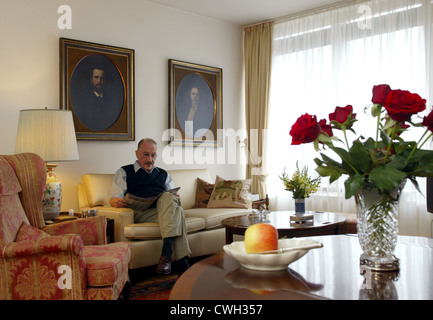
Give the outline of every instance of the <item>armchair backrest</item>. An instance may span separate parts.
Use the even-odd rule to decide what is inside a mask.
[[[35,154],[29,153],[21,153],[23,154],[6,155],[0,156],[4,162],[5,159],[12,171],[7,174],[13,174],[17,180],[22,190],[19,194],[21,204],[29,223],[34,227],[40,229],[45,226],[42,210],[42,201],[44,189],[46,182],[46,167],[45,163],[41,157]],[[2,170],[8,171],[3,165]],[[1,209],[3,213],[3,206]]]
[[[14,242],[19,229],[23,222],[29,222],[25,214],[18,194],[22,190],[17,178],[12,168],[4,158],[0,157],[0,243],[5,243]]]

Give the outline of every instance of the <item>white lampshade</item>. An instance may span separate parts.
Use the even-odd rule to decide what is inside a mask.
[[[76,137],[71,110],[49,109],[33,109],[31,110],[21,110],[20,112],[15,149],[15,153],[31,152],[39,155],[45,162],[54,161],[64,161],[79,160]]]

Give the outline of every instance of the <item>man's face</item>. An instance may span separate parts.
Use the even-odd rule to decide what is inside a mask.
[[[199,90],[196,88],[192,88],[191,90],[190,97],[193,104],[197,104],[200,96]]]
[[[139,163],[145,170],[150,171],[154,166],[155,161],[157,157],[157,147],[155,144],[148,142],[143,142],[140,147],[136,152],[136,156]]]
[[[104,83],[104,71],[99,69],[94,69],[92,75],[90,79],[90,81],[93,86],[95,91],[100,92],[102,92],[102,90]]]

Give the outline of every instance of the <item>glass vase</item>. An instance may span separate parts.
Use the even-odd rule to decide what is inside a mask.
[[[361,266],[365,266],[377,271],[390,271],[399,269],[399,260],[393,254],[396,246],[398,233],[398,208],[401,192],[407,180],[404,180],[399,186],[388,192],[381,192],[371,183],[367,183],[355,196],[357,211],[357,229],[359,241],[363,253],[360,258],[360,262]]]

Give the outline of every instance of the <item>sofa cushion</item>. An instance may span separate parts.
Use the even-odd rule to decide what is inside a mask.
[[[183,209],[189,209],[195,207],[195,198],[197,182],[197,177],[205,181],[212,181],[211,177],[209,173],[208,169],[183,169],[181,170],[166,170],[172,178],[175,187],[180,187],[179,193]]]
[[[251,214],[251,209],[235,208],[193,208],[184,211],[185,215],[187,219],[191,217],[198,217],[202,218],[205,222],[205,229],[213,229],[222,227],[221,221],[225,219],[230,217]]]
[[[82,177],[82,183],[85,191],[85,195],[89,206],[91,207],[98,206],[103,206],[109,204],[110,198],[111,188],[113,180],[114,174],[84,174]]]
[[[218,176],[216,177],[215,185],[208,203],[207,208],[248,208],[248,202],[247,198],[249,189],[252,181],[251,179],[239,180],[226,180]]]
[[[124,227],[124,236],[130,239],[139,239],[143,240],[148,239],[161,239],[161,235],[160,228],[158,223],[134,223]],[[197,217],[186,217],[185,220],[188,234],[194,232],[199,231],[205,228],[205,223],[204,219]]]
[[[206,208],[213,190],[214,186],[215,185],[198,178],[197,179],[197,185],[195,199],[195,207],[198,208]]]
[[[88,286],[93,286],[97,287],[104,286],[110,286],[116,283],[119,277],[123,275],[127,271],[130,258],[129,244],[124,242],[116,242],[107,245],[85,246],[84,249],[86,263],[87,281]]]

